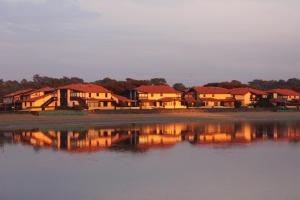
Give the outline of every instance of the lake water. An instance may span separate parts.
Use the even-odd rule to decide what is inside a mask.
[[[59,200],[63,199],[82,200],[150,200],[154,199],[165,200],[197,200],[201,199],[212,200],[300,200],[300,121],[252,121],[250,122],[217,122],[150,124],[139,125],[133,124],[115,127],[100,127],[61,129],[40,129],[5,131],[0,131],[0,200],[6,200]]]

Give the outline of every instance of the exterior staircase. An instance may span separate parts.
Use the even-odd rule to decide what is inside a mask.
[[[49,106],[52,102],[57,101],[57,97],[51,97],[51,98],[44,103],[43,103],[41,107],[42,107],[42,110],[45,110],[46,107]]]
[[[79,97],[71,97],[71,100],[74,101],[78,101],[80,106],[84,108],[84,109],[88,109],[88,106],[86,102],[83,98]]]

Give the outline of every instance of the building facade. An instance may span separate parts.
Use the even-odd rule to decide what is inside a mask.
[[[22,110],[22,104],[23,96],[30,92],[34,91],[34,89],[30,88],[26,89],[18,90],[12,93],[10,93],[2,97],[4,98],[2,100],[3,104],[4,110]]]
[[[101,86],[93,84],[72,84],[60,87],[57,89],[59,105],[62,108],[75,108],[88,110],[113,109],[115,108],[112,92]]]
[[[196,106],[196,107],[215,108],[233,108],[235,100],[230,93],[230,90],[224,88],[218,87],[209,87],[197,86],[199,87],[194,87],[189,90],[185,95],[185,99],[191,102],[187,102],[191,107]]]
[[[234,99],[238,102],[240,102],[240,106],[245,107],[253,106],[253,107],[258,105],[259,102],[267,99],[268,95],[268,93],[264,91],[251,88],[235,88],[230,90],[230,93]]]
[[[269,91],[268,90],[268,94],[270,102],[275,106],[286,106],[295,107],[299,107],[300,101],[300,93],[290,89],[274,89]]]
[[[56,88],[46,87],[38,89],[34,89],[30,88],[16,91],[6,95],[2,98],[0,110],[29,111],[47,111],[71,109],[78,110],[87,110],[91,111],[100,110],[131,109],[180,109],[197,107],[202,108],[227,108],[250,107],[259,107],[282,106],[290,108],[300,108],[300,93],[289,89],[275,89],[268,91],[264,91],[251,88],[239,88],[229,89],[218,87],[205,87],[201,86],[191,88],[184,92],[178,91],[167,85],[143,85],[129,91],[129,98],[114,94],[102,86],[94,84],[71,84]]]
[[[166,109],[173,109],[184,108],[186,107],[182,104],[181,97],[181,92],[178,91],[171,87],[167,85],[143,85],[141,86],[136,88],[130,92],[130,98],[135,101],[138,106],[143,109],[157,109],[161,108]]]

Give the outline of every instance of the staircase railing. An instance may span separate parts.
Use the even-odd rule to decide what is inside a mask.
[[[52,103],[52,102],[57,101],[57,97],[51,97],[51,98],[44,103],[43,103],[41,107],[44,109],[45,108]]]
[[[74,101],[78,101],[80,106],[86,109],[88,109],[88,106],[86,102],[83,98],[74,96],[70,98],[72,99],[70,100]]]

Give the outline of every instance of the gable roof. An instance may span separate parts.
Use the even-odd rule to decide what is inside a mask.
[[[25,94],[24,92],[24,95],[28,95],[39,92],[51,92],[55,90],[54,88],[46,86],[47,87],[45,87],[38,89],[26,92]]]
[[[268,93],[262,90],[259,90],[251,88],[244,87],[246,88],[235,88],[230,90],[230,94],[237,95],[244,95],[249,92],[257,95],[265,95]]]
[[[69,84],[71,85],[68,85],[64,86],[58,88],[60,89],[67,89],[74,90],[82,92],[100,93],[110,93],[112,92],[103,87],[99,85],[93,84]]]
[[[111,96],[121,102],[134,102],[126,97],[114,94]]]
[[[225,88],[217,87],[207,87],[201,86],[198,86],[191,88],[197,92],[197,93],[204,94],[229,94],[230,90]]]
[[[36,91],[37,92],[48,92],[56,90],[55,89],[51,87],[46,86],[46,87],[41,88]]]
[[[27,89],[18,90],[14,92],[8,94],[3,97],[11,97],[24,94],[28,92],[34,91],[35,90],[31,88],[27,88]]]
[[[147,93],[180,93],[180,92],[171,87],[167,85],[143,85],[141,86],[140,86],[134,89],[134,90]]]
[[[277,93],[281,95],[292,96],[300,96],[300,93],[299,93],[295,91],[290,89],[286,89],[278,88],[279,89],[274,89],[269,91],[269,93]]]

